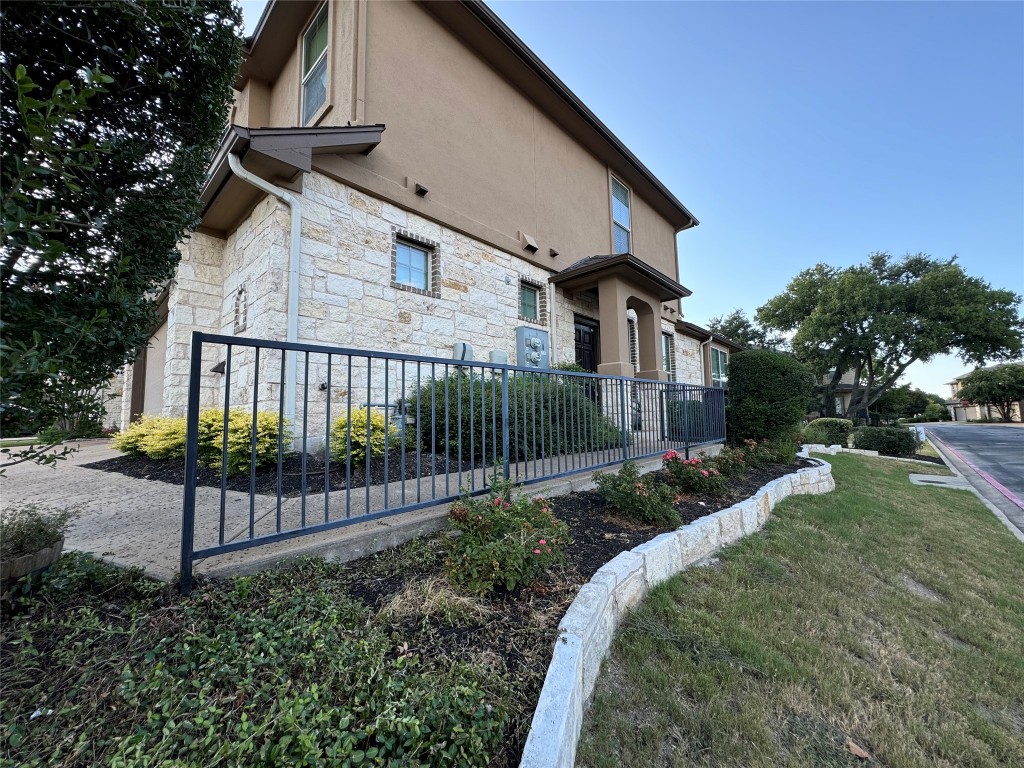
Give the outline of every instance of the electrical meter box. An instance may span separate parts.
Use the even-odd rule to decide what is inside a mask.
[[[516,329],[516,364],[521,367],[542,369],[550,368],[549,347],[548,331],[525,326],[521,326]]]

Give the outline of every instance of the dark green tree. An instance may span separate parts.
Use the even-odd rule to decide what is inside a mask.
[[[747,348],[759,348],[779,351],[785,349],[787,345],[785,337],[766,328],[749,319],[743,310],[736,309],[727,315],[712,317],[708,324],[709,329]]]
[[[42,411],[63,393],[87,391],[102,384],[147,343],[155,317],[155,298],[172,277],[179,259],[177,244],[198,223],[199,197],[209,158],[224,130],[240,53],[240,10],[228,0],[81,2],[49,0],[45,2],[5,3],[0,10],[3,44],[0,56],[0,132],[4,139],[0,181],[3,209],[3,240],[0,246],[0,288],[3,292],[3,321],[0,336],[1,401],[6,408]]]
[[[977,370],[960,380],[961,385],[959,396],[970,403],[995,407],[1002,421],[1011,422],[1014,404],[1024,402],[1024,364],[1007,364],[990,368]]]
[[[786,292],[770,300],[757,311],[757,321],[769,328],[793,333],[792,352],[820,377],[828,377],[826,397],[847,371],[854,371],[857,384],[846,413],[854,415],[873,406],[916,360],[926,362],[939,353],[954,352],[964,361],[979,364],[985,360],[1011,359],[1021,353],[1024,322],[1019,314],[1021,297],[1010,291],[994,289],[986,282],[965,274],[954,258],[943,261],[919,253],[896,260],[886,253],[876,253],[863,265],[840,269],[821,264],[800,273],[788,286]]]
[[[729,362],[729,393],[727,413],[728,436],[731,443],[738,444],[747,439],[786,440],[791,436],[813,403],[815,387],[814,377],[808,369],[790,354],[758,349],[750,349],[732,355]]]

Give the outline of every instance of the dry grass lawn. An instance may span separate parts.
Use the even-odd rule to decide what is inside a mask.
[[[910,485],[906,477],[923,466],[843,454],[831,458],[838,490],[823,497],[793,497],[781,504],[763,532],[724,552],[718,565],[693,569],[657,588],[625,623],[599,681],[595,699],[585,721],[578,757],[579,766],[845,766],[875,764],[898,766],[1024,766],[1024,549],[970,492]]]

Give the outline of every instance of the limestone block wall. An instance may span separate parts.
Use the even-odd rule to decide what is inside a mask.
[[[677,380],[681,382],[704,385],[704,379],[703,364],[700,352],[700,342],[695,339],[676,333],[676,358]]]

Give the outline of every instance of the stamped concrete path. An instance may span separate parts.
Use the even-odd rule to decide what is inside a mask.
[[[171,582],[180,569],[183,487],[81,466],[121,455],[104,440],[81,441],[79,451],[50,468],[27,463],[11,467],[0,481],[0,506],[5,509],[26,502],[48,507],[80,507],[81,514],[67,533],[64,548],[88,552],[117,565],[142,567],[150,576]],[[439,530],[445,523],[447,502],[420,509],[210,558],[197,563],[195,571],[212,576],[226,576],[266,568],[295,555],[317,554],[334,559],[353,559],[406,541],[414,536]],[[355,489],[347,499],[344,489],[331,492],[329,508],[330,520],[344,518],[346,507],[352,518],[385,508],[385,493],[394,507],[402,497],[402,482]],[[220,488],[197,487],[195,545],[197,549],[218,543]],[[230,491],[225,494],[224,541],[247,538],[250,524],[250,494]],[[278,506],[276,496],[257,494],[252,500],[253,530],[256,537],[276,531]],[[555,495],[593,487],[592,472],[582,472],[569,478],[564,477],[529,486],[530,495]],[[283,498],[280,510],[282,531],[298,527],[303,513],[301,498]],[[325,514],[323,494],[309,495],[305,511],[307,524],[315,524]],[[469,472],[447,476],[452,491],[469,482]],[[416,503],[416,481],[405,482],[406,503]],[[420,479],[424,502],[430,499],[430,477]],[[659,457],[638,462],[643,470],[660,466]],[[483,487],[484,471],[476,470],[475,487]],[[444,487],[445,475],[437,475],[438,492]],[[709,453],[716,453],[719,446],[711,446]]]

